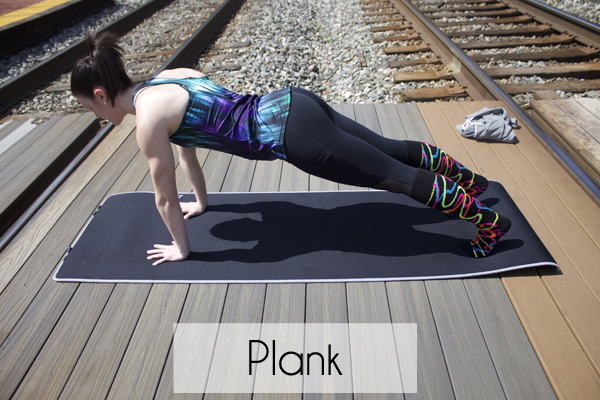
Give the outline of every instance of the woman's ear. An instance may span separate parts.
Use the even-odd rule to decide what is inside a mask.
[[[98,87],[93,90],[94,98],[107,105],[108,97],[104,89],[100,87]]]

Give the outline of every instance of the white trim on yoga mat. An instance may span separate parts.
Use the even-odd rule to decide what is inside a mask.
[[[557,264],[548,262],[528,264],[516,266],[490,271],[486,271],[481,273],[465,274],[442,275],[438,276],[410,277],[363,278],[331,279],[291,279],[269,280],[106,280],[98,279],[94,280],[82,279],[57,279],[56,276],[64,260],[59,263],[53,276],[53,280],[59,282],[109,283],[169,284],[250,284],[295,283],[325,283],[348,282],[380,282],[403,281],[437,280],[448,279],[460,279],[485,276],[522,269],[529,268],[547,266],[551,266],[558,272],[562,272]]]

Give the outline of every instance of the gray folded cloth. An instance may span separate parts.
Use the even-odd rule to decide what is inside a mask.
[[[457,125],[456,128],[460,132],[462,136],[478,140],[485,140],[509,143],[517,143],[518,139],[512,129],[518,127],[517,118],[509,118],[507,111],[502,107],[490,109],[484,107],[483,109],[473,114],[467,115],[465,123],[461,125]]]

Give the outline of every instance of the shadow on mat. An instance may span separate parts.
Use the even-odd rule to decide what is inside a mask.
[[[286,202],[258,202],[242,205],[228,204],[211,206],[198,219],[209,226],[212,236],[221,240],[211,241],[209,251],[191,252],[189,259],[206,262],[237,261],[245,263],[258,263],[282,261],[297,256],[323,251],[370,254],[386,257],[407,257],[425,254],[452,254],[459,257],[472,258],[462,250],[461,246],[476,235],[476,229],[474,225],[429,209],[398,204],[382,203],[359,204],[326,209],[314,208]],[[509,240],[498,244],[495,254],[523,246],[522,240]],[[253,215],[240,218],[239,213]],[[226,217],[216,213],[229,213]]]

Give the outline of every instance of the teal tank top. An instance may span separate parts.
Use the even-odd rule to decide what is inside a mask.
[[[172,143],[184,147],[201,147],[224,152],[249,159],[260,160],[286,159],[283,140],[291,103],[291,88],[281,89],[263,96],[253,95],[240,95],[225,89],[204,76],[199,78],[192,77],[180,79],[166,78],[153,78],[139,86],[134,93],[132,101],[140,90],[153,85],[176,84],[188,91],[189,99],[183,119],[179,127],[169,138]]]

